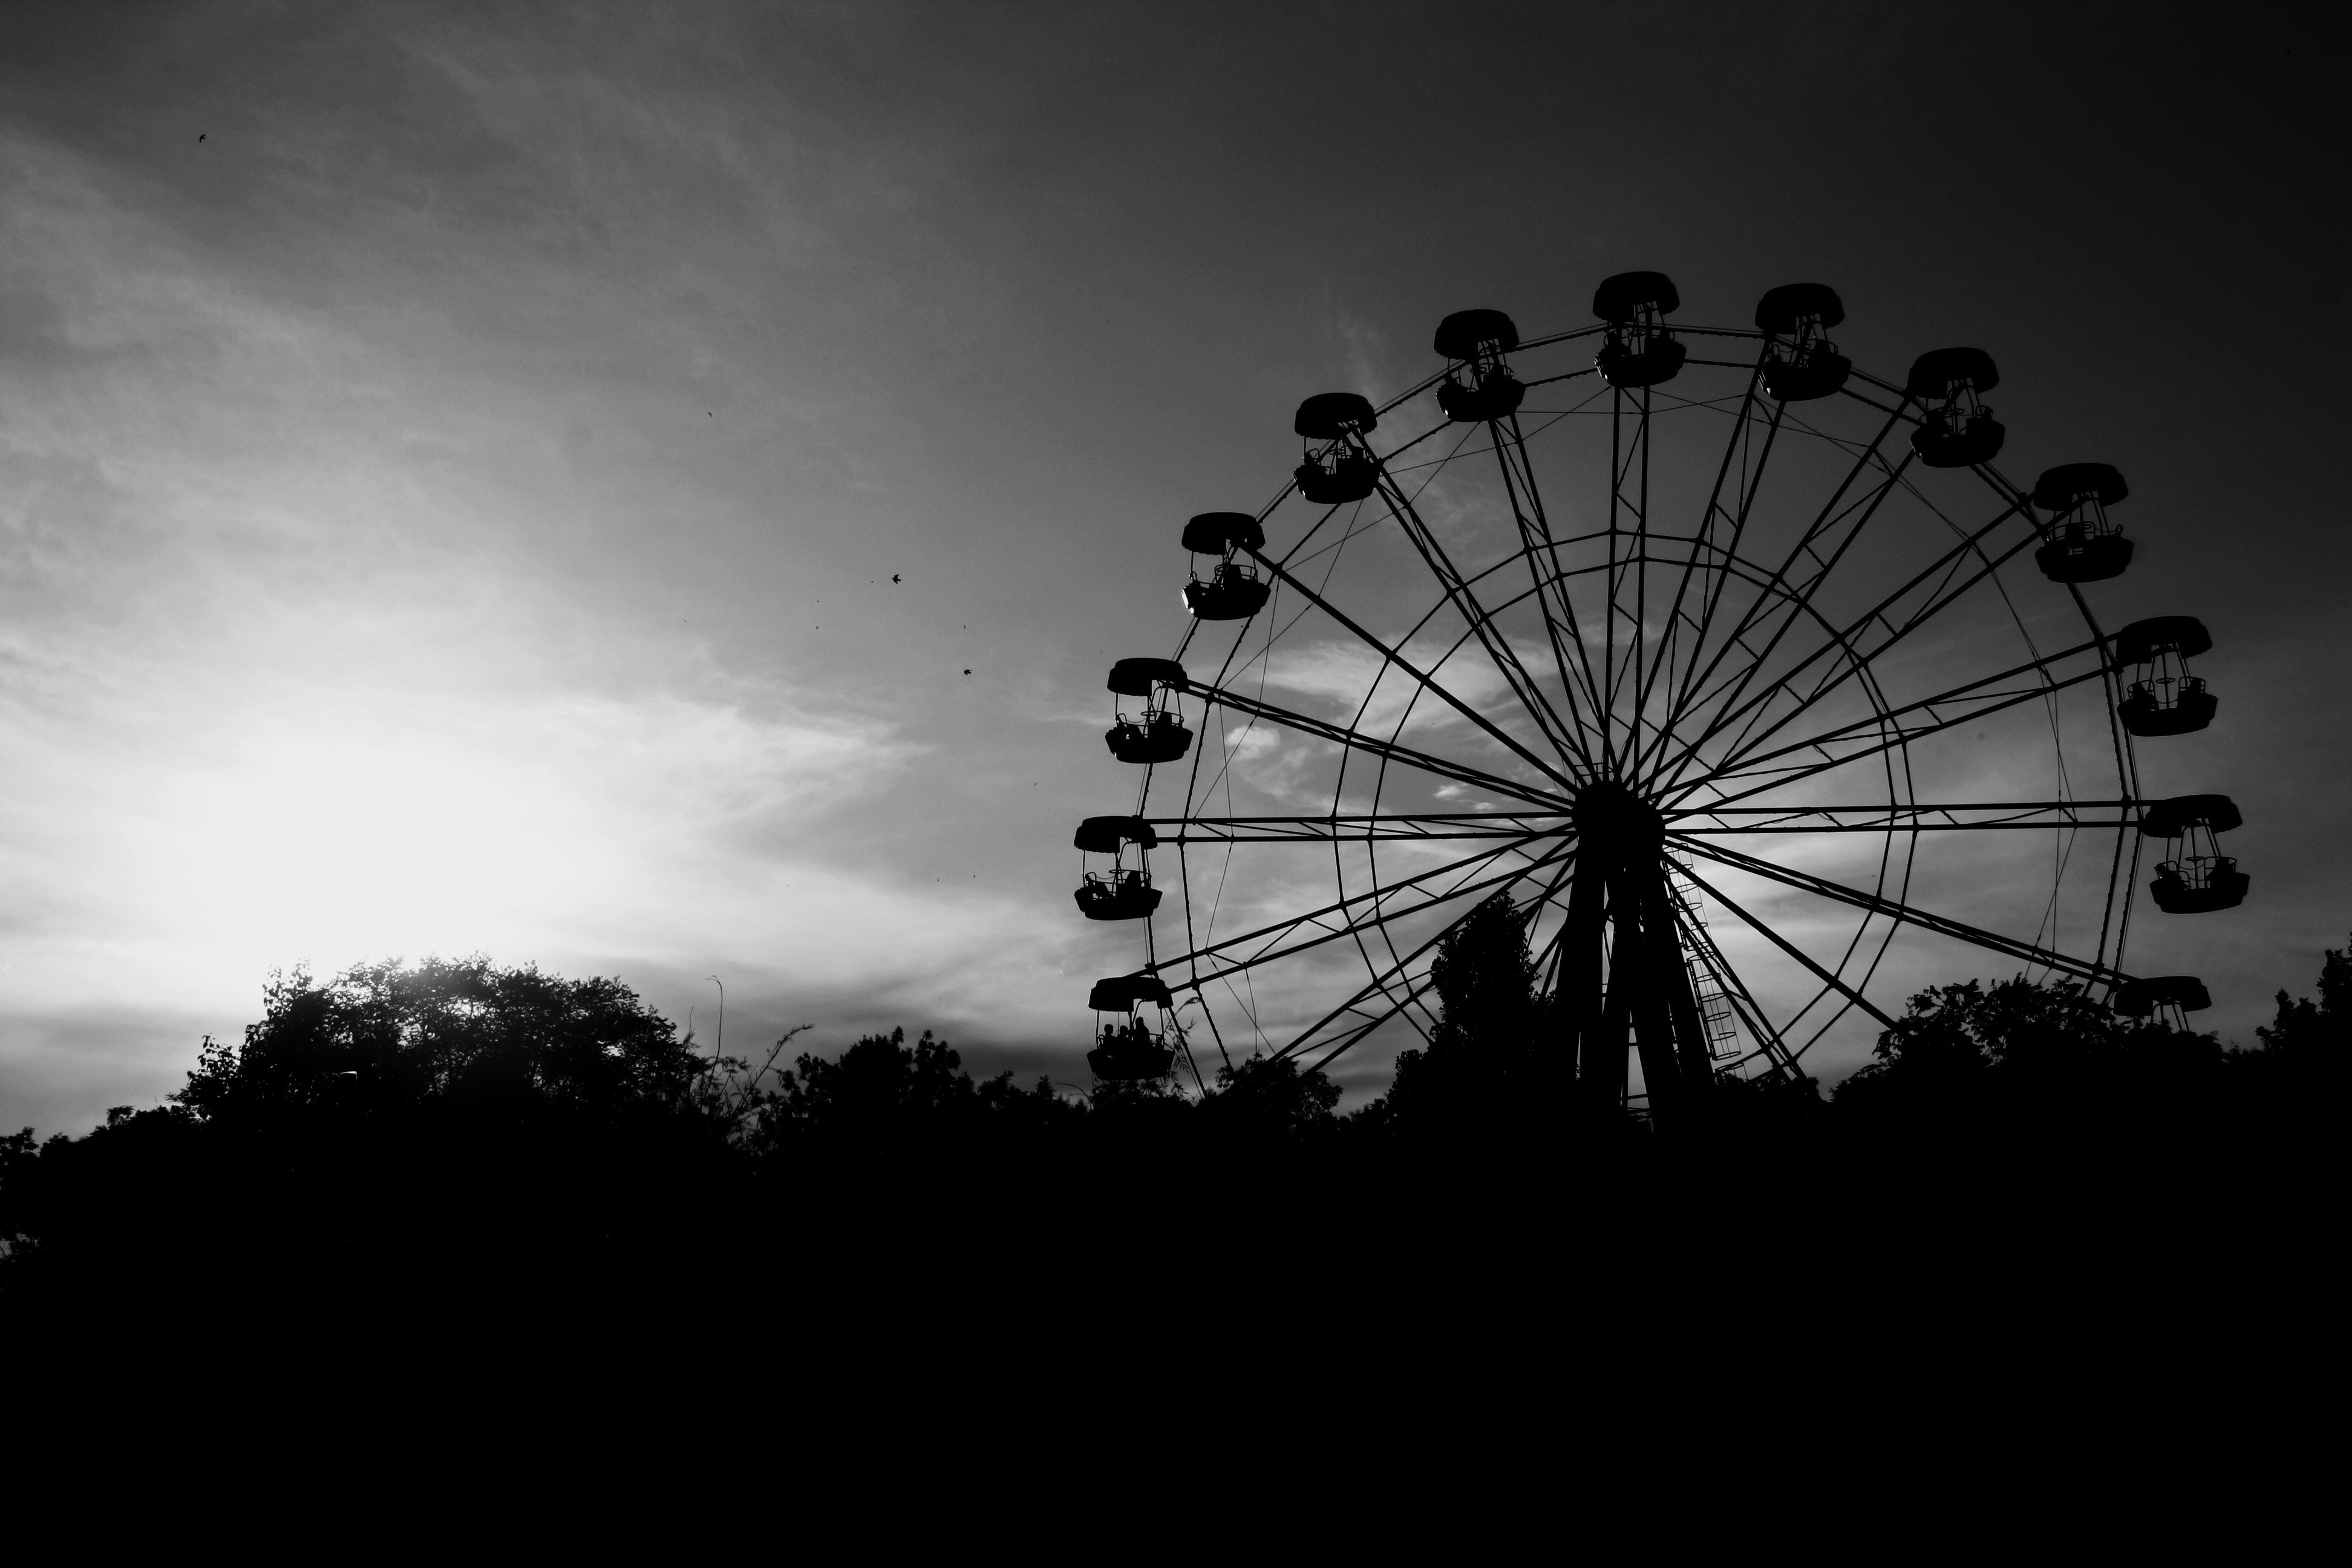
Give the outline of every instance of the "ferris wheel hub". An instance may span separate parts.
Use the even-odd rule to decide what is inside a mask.
[[[1572,822],[1582,851],[1618,865],[1656,856],[1664,848],[1664,819],[1654,806],[1614,780],[1600,780],[1582,786],[1574,796]]]

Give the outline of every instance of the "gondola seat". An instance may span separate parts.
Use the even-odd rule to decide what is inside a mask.
[[[2150,884],[2151,894],[2159,910],[2168,913],[2208,912],[2236,907],[2243,901],[2251,886],[2249,875],[2237,871],[2235,858],[2218,856],[2201,886],[2189,883],[2176,870],[2160,869]]]
[[[2156,690],[2148,685],[2135,685],[2116,709],[2129,733],[2137,737],[2163,737],[2195,732],[2209,727],[2217,712],[2218,702],[2200,678],[2184,679],[2171,704],[2162,704]]]
[[[2133,542],[2118,531],[2094,532],[2084,524],[2066,524],[2057,529],[2050,539],[2034,552],[2034,561],[2046,578],[2056,584],[2076,584],[2101,581],[2119,576],[2128,566],[2134,554]]]
[[[1936,468],[1956,468],[1989,462],[2000,451],[2005,437],[2004,426],[1986,413],[1961,422],[1933,415],[1911,434],[1910,445],[1923,465]]]
[[[1161,889],[1152,887],[1140,872],[1124,871],[1107,875],[1089,873],[1073,894],[1079,910],[1087,919],[1096,921],[1122,921],[1146,918],[1155,912],[1162,899]]]

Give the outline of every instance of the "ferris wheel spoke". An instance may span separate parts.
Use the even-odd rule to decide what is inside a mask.
[[[1339,503],[1324,509],[1323,515],[1282,553],[1282,563],[1286,568],[1295,563],[1302,565],[1328,551],[1341,545],[1370,526],[1355,515],[1361,511],[1361,503]],[[1342,511],[1350,514],[1351,521],[1343,527],[1339,541],[1307,554],[1307,548]],[[1401,471],[1410,471],[1422,466],[1441,471],[1470,440],[1473,431],[1466,426],[1452,449],[1423,464],[1406,465]],[[1388,455],[1391,458],[1401,456],[1444,431],[1449,426],[1442,424],[1410,439]],[[1256,518],[1260,524],[1280,501],[1297,489],[1296,481],[1286,486]],[[1379,410],[1382,413],[1414,395],[1409,394]]]
[[[1756,604],[1769,602],[1770,586],[1782,587],[1784,595],[1775,602],[1780,616],[1759,650],[1747,645],[1745,629],[1736,634],[1731,645],[1750,657],[1737,671],[1667,720],[1668,725],[1679,732],[1684,713],[1714,703],[1714,716],[1674,757],[1653,769],[1654,778],[1670,779],[1689,758],[1753,705],[1740,702],[1791,630],[1809,618],[1823,627],[1828,639],[1807,657],[1806,663],[1832,648],[1851,652],[1848,634],[1829,628],[1811,601],[1886,500],[1895,489],[1901,470],[1899,467],[1857,507],[1852,525],[1827,555],[1813,553],[1816,569],[1800,584],[1790,584],[1783,573],[1776,575]],[[1766,699],[1785,682],[1777,680],[1767,689]]]
[[[1626,716],[1620,770],[1628,774],[1635,773],[1635,760],[1643,749],[1643,727],[1646,699],[1660,664],[1669,659],[1667,637],[1673,633],[1672,617],[1654,653],[1646,635],[1650,569],[1653,562],[1650,528],[1652,507],[1651,482],[1654,442],[1651,421],[1655,388],[1643,388],[1640,429],[1640,475],[1636,524],[1633,539],[1634,595],[1630,621],[1630,704]],[[1685,561],[1684,575],[1688,572],[1687,560],[1695,558],[1699,549],[1696,542]]]
[[[1689,550],[1685,558],[1664,623],[1660,658],[1636,698],[1635,714],[1646,714],[1662,675],[1671,689],[1683,622],[1683,606],[1700,561],[1708,554],[1718,515],[1725,511],[1720,500],[1735,460],[1752,438],[1754,421],[1751,415],[1764,363],[1762,353],[1748,368],[1748,379]],[[1731,536],[1720,551],[1725,557],[1735,557],[1781,425],[1785,404],[1776,403],[1767,423],[1762,450],[1751,469],[1745,469],[1736,489],[1737,505],[1729,513]],[[1656,726],[1657,744],[1662,747],[1672,733],[1671,716]],[[1638,774],[1644,748],[1637,742],[1633,771]],[[1702,644],[1707,617],[1703,614],[1696,624]],[[1712,585],[1719,589],[1729,578],[1717,573]],[[1709,603],[1708,587],[1701,587],[1702,605]],[[1688,658],[1694,663],[1701,648],[1695,647]]]
[[[1598,711],[1598,689],[1579,620],[1560,573],[1558,552],[1517,413],[1509,416],[1509,442],[1503,440],[1501,422],[1495,424],[1495,449],[1504,484],[1564,693],[1569,700],[1573,729],[1578,735],[1577,754],[1590,770],[1594,760],[1581,741],[1584,723],[1577,700],[1580,675],[1584,713]],[[1576,650],[1572,666],[1569,648]]]
[[[1687,783],[1705,784],[1712,775],[1701,773],[1695,780],[1685,781],[1683,775],[1698,758],[1698,748],[1705,744],[1705,735],[1685,747],[1674,759],[1653,766],[1647,781],[1653,788],[1664,792]],[[1828,625],[1810,605],[1796,605],[1792,616],[1810,616],[1829,645],[1845,652],[1851,660],[1854,656],[1849,634]],[[1886,710],[1883,701],[1877,702],[1872,720],[1883,717]],[[1865,687],[1874,698],[1878,695],[1874,685]]]
[[[1996,558],[1983,556],[1982,542],[2018,514],[2011,504],[1856,617],[1836,627],[1822,620],[1823,641],[1751,695],[1742,696],[1801,612],[1811,612],[1810,587],[1805,601],[1793,605],[1779,630],[1704,728],[1657,772],[1660,779],[1671,779],[1699,754],[1701,749],[1738,723],[1739,731],[1727,749],[1734,752],[1767,741],[1911,634],[1991,575],[2036,537],[2031,531]],[[1843,654],[1843,660],[1832,662],[1803,698],[1759,733],[1756,731],[1775,699],[1790,693],[1804,672],[1832,654]],[[1927,602],[1898,622],[1893,612],[1926,586]],[[1954,584],[1971,553],[1984,561],[1983,568]],[[1900,476],[1899,468],[1877,494],[1882,500]],[[1874,644],[1864,641],[1873,627],[1887,634]]]
[[[1604,578],[1602,702],[1601,711],[1604,762],[1612,775],[1622,771],[1638,742],[1639,712],[1629,718],[1622,756],[1616,736],[1618,701],[1629,675],[1638,691],[1643,644],[1643,614],[1649,558],[1647,526],[1648,521],[1651,395],[1645,387],[1633,402],[1631,432],[1626,429],[1628,401],[1624,387],[1612,390],[1611,422],[1610,492],[1607,518],[1607,571]],[[1624,659],[1618,656],[1619,621],[1625,616],[1632,620]],[[1633,578],[1634,604],[1629,608],[1623,603],[1628,577]],[[1630,530],[1620,521],[1628,515],[1633,520]]]
[[[1764,581],[1705,666],[1685,680],[1664,723],[1667,729],[1679,732],[1684,719],[1721,697],[1721,709],[1735,703],[1769,659],[1781,638],[1810,607],[1811,597],[1895,488],[1910,455],[1894,466],[1885,465],[1877,448],[1899,421],[1892,417],[1857,454],[1852,468],[1781,562]],[[1875,464],[1887,471],[1885,479],[1852,505],[1843,504],[1855,482]],[[1784,612],[1761,651],[1748,645],[1747,635],[1778,609]],[[1748,657],[1718,685],[1708,687],[1725,660],[1737,651]],[[1842,523],[1846,523],[1843,537],[1825,557],[1817,546]],[[1811,560],[1814,569],[1799,585],[1790,576],[1802,560]],[[1676,763],[1671,762],[1653,770],[1654,776],[1665,776]]]
[[[1976,471],[1991,485],[1996,491],[2003,495],[2021,510],[2030,505],[2031,496],[2030,491],[2012,481],[1990,461],[1974,466]]]
[[[1672,832],[1668,838],[1690,853],[1731,868],[1745,871],[1813,895],[1857,908],[2087,982],[2105,984],[2122,977],[2099,963],[2065,954],[1892,900],[1728,848],[1703,836]]]
[[[1715,770],[1675,786],[1667,798],[1677,802],[1701,787],[1718,789],[1740,779],[1769,775],[1747,789],[1723,794],[1717,804],[1726,804],[1765,790],[1784,786],[1953,729],[1978,722],[1993,714],[2106,676],[2104,640],[2094,640],[1937,694],[1856,720],[1805,740],[1789,742],[1769,752],[1737,753],[1719,762]],[[2087,653],[2100,660],[2089,668],[2063,677],[2052,673],[2053,668]],[[2021,689],[1999,689],[2002,683],[2032,674],[2042,675],[2044,682]],[[1776,770],[1770,764],[1807,753],[1806,761]],[[1906,720],[1924,713],[1927,722],[1908,725]],[[1851,750],[1832,750],[1852,742]]]
[[[1667,826],[1674,833],[1708,835],[1927,832],[2003,830],[2116,829],[2138,826],[2136,801],[2074,801],[1945,805],[1874,805],[1826,807],[1704,805],[1666,813]]]
[[[1278,1060],[1315,1051],[1323,1052],[1307,1070],[1318,1073],[1332,1060],[1419,1000],[1435,983],[1429,970],[1409,977],[1406,971],[1469,918],[1475,908],[1459,915],[1444,929],[1373,975],[1359,991],[1270,1054]],[[1346,1020],[1339,1036],[1321,1038],[1324,1030]],[[1406,1015],[1426,1038],[1426,1031]],[[1404,994],[1395,994],[1401,985]]]
[[[1708,898],[1760,935],[1822,983],[1889,1029],[1895,1027],[1895,1020],[1861,993],[1787,940],[1767,921],[1762,921],[1685,866],[1682,873]]]
[[[1408,978],[1407,972],[1475,913],[1475,905],[1413,949],[1374,974],[1355,994],[1294,1037],[1292,1041],[1271,1055],[1280,1059],[1313,1049],[1323,1051],[1308,1070],[1318,1071],[1415,1002],[1434,985],[1433,973],[1427,969]],[[1344,1018],[1350,1020],[1336,1042],[1316,1038],[1322,1031]],[[1376,1011],[1365,1011],[1376,994],[1390,1005]],[[1405,994],[1395,997],[1393,988],[1402,984]]]
[[[1573,844],[1555,844],[1548,852],[1495,870],[1488,869],[1526,844],[1510,843],[1402,881],[1346,898],[1305,913],[1158,962],[1157,969],[1163,974],[1182,966],[1190,977],[1180,984],[1191,989],[1346,938],[1363,928],[1401,921],[1472,894],[1509,885],[1574,853]],[[1449,874],[1469,879],[1439,885]]]
[[[1572,855],[1563,860],[1550,880],[1538,894],[1523,906],[1528,919],[1532,920],[1536,911],[1542,906],[1557,906],[1564,911],[1566,906],[1559,901],[1562,890],[1570,884],[1578,858]],[[1530,953],[1538,974],[1549,969],[1557,969],[1564,948],[1567,928],[1564,922],[1551,933],[1542,949]]]
[[[1672,712],[1676,719],[1691,710],[1696,693],[1708,682],[1734,650],[1744,646],[1741,639],[1773,601],[1773,589],[1785,589],[1800,561],[1811,554],[1819,563],[1814,546],[1853,510],[1843,503],[1854,484],[1875,465],[1885,467],[1878,449],[1900,420],[1892,415],[1868,443],[1856,449],[1852,466],[1787,552],[1780,565],[1766,576],[1756,597],[1748,603],[1703,668],[1695,659],[1677,693]],[[1708,606],[1707,619],[1711,624],[1727,584],[1718,583]]]
[[[1381,468],[1379,490],[1395,519],[1529,718],[1557,748],[1583,756],[1583,741],[1571,725],[1565,725],[1476,595],[1473,584],[1459,572],[1442,544],[1399,485]],[[1380,458],[1364,448],[1378,466]]]
[[[1379,841],[1438,841],[1465,839],[1528,839],[1567,833],[1572,821],[1568,812],[1500,813],[1382,814],[1227,817],[1159,817],[1144,819],[1159,833],[1160,843],[1314,842],[1340,844]]]
[[[1319,1074],[1329,1063],[1395,1017],[1402,1015],[1428,1042],[1429,1032],[1409,1010],[1433,987],[1433,978],[1425,973],[1403,983],[1403,994],[1399,998],[1385,987],[1368,985],[1347,1005],[1326,1017],[1286,1047],[1271,1054],[1279,1060],[1318,1050],[1321,1052],[1305,1071],[1309,1075]],[[1336,1037],[1316,1039],[1319,1032],[1342,1017],[1349,1020],[1347,1027]],[[1367,1008],[1371,997],[1377,994],[1389,1003],[1385,1007]]]
[[[1268,572],[1328,616],[1390,663],[1489,736],[1566,791],[1572,793],[1576,787],[1575,780],[1495,724],[1402,655],[1401,651],[1387,645],[1306,584],[1257,550],[1243,546]],[[1187,689],[1236,705],[1232,694],[1188,685]],[[1524,799],[1541,799],[1545,796],[1530,794],[1528,786],[1509,786],[1507,792]]]
[[[1187,680],[1181,691],[1237,712],[1281,725],[1303,734],[1508,797],[1564,809],[1570,802],[1564,796],[1411,748],[1224,689]]]
[[[1723,712],[1712,727],[1685,748],[1685,756],[1744,715],[1753,714],[1730,746],[1734,753],[1766,742],[1809,711],[1947,608],[1995,574],[1999,567],[2039,539],[2032,529],[1996,557],[1982,555],[1980,542],[2018,513],[2013,504],[1915,576],[1737,709]],[[1846,659],[1824,670],[1812,687],[1787,710],[1759,731],[1756,728],[1772,698],[1791,692],[1798,677],[1833,647],[1846,653]],[[1945,581],[1930,591],[1927,603],[1898,621],[1889,612],[1939,574]],[[1984,562],[1981,568],[1953,584],[1960,567],[1973,552]],[[1874,627],[1886,635],[1865,646],[1861,638]]]

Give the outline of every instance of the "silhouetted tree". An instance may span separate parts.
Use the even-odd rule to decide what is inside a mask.
[[[909,1047],[902,1026],[887,1036],[864,1036],[835,1060],[803,1053],[772,1089],[754,1094],[755,1145],[770,1155],[784,1154],[809,1143],[837,1150],[849,1145],[899,1151],[909,1143],[944,1152],[951,1144],[961,1152],[977,1140],[1002,1143],[1023,1136],[1044,1137],[1084,1116],[1084,1108],[1066,1102],[1044,1077],[1024,1090],[1009,1072],[980,1083],[962,1071],[960,1053],[927,1030]]]
[[[235,1047],[206,1038],[186,1086],[172,1099],[203,1121],[251,1126],[290,1123],[313,1115],[379,1118],[436,1105],[486,1109],[536,1103],[577,1110],[691,1112],[714,1065],[679,1038],[675,1027],[616,979],[562,980],[529,965],[506,969],[475,958],[359,965],[321,985],[302,971],[273,975],[264,993],[264,1016]]]
[[[1325,1136],[1336,1124],[1336,1108],[1342,1090],[1321,1072],[1303,1070],[1294,1058],[1259,1056],[1218,1069],[1216,1093],[1201,1107],[1212,1131],[1228,1140],[1272,1147]]]
[[[1497,1181],[1489,1155],[1549,1151],[1570,1078],[1517,910],[1499,897],[1481,905],[1438,946],[1432,971],[1441,1019],[1427,1047],[1402,1055],[1391,1092],[1356,1117],[1338,1119],[1339,1086],[1287,1058],[1255,1058],[1224,1069],[1206,1101],[1158,1084],[1102,1084],[1083,1099],[1004,1075],[976,1083],[947,1041],[896,1030],[773,1070],[793,1031],[757,1067],[707,1058],[617,980],[570,981],[477,959],[365,965],[320,984],[300,972],[271,978],[261,1017],[233,1047],[208,1040],[184,1089],[159,1110],[116,1109],[87,1137],[0,1138],[0,1290],[64,1281],[70,1302],[158,1300],[165,1291],[317,1292],[350,1278],[474,1281],[504,1268],[577,1279],[611,1268],[680,1291],[708,1292],[724,1269],[857,1268],[877,1247],[908,1266],[1034,1273],[1066,1264],[1069,1237],[1130,1237],[1139,1268],[1162,1266],[1163,1219],[1192,1173],[1239,1173],[1220,1234],[1255,1236],[1269,1268],[1298,1250],[1294,1208],[1262,1199],[1308,1178],[1437,1247],[1466,1211],[1551,1201],[1543,1181]],[[2352,1020],[2352,950],[2326,952],[2315,1000],[2281,995],[2259,1051],[2223,1051],[2213,1037],[2118,1017],[2065,980],[1971,982],[1921,991],[1826,1107],[1808,1079],[1725,1084],[1702,1139],[1591,1147],[1596,1158],[1624,1161],[1664,1226],[1681,1226],[1766,1168],[1790,1191],[1834,1188],[1852,1225],[1913,1226],[1918,1194],[1942,1188],[1963,1213],[2004,1182],[2021,1204],[2081,1157],[2152,1215],[2179,1215],[2235,1190],[2273,1213],[2327,1185]]]
[[[1431,981],[1441,1003],[1440,1021],[1425,1048],[1407,1050],[1398,1057],[1392,1086],[1366,1119],[1413,1135],[1472,1136],[1479,1127],[1550,1119],[1570,1077],[1564,1054],[1549,1036],[1550,1006],[1536,991],[1536,965],[1528,948],[1525,919],[1506,896],[1498,893],[1478,906],[1438,943]]]
[[[2113,1139],[2179,1136],[2183,1119],[2216,1123],[2225,1115],[2216,1097],[2226,1094],[2226,1055],[2214,1037],[2120,1016],[2088,997],[2080,984],[2054,978],[2036,983],[2021,976],[1990,985],[1978,981],[1930,988],[1912,997],[1904,1016],[1880,1036],[1872,1062],[1838,1087],[1833,1104],[1844,1126],[1908,1136],[1924,1131],[2030,1139],[2046,1152],[2085,1153]]]
[[[1761,1073],[1752,1079],[1730,1075],[1719,1078],[1705,1111],[1709,1138],[1729,1142],[1740,1154],[1749,1153],[1759,1142],[1782,1146],[1819,1135],[1828,1110],[1816,1079],[1800,1074]]]
[[[2320,996],[2316,1005],[2309,998],[2293,999],[2284,988],[2276,994],[2276,1015],[2273,1023],[2255,1031],[2266,1048],[2286,1058],[2341,1063],[2352,1043],[2352,950],[2326,950],[2317,984]]]
[[[317,1289],[356,1270],[385,1270],[401,1281],[591,1268],[649,1244],[692,1250],[707,1193],[729,1167],[728,1121],[712,1066],[617,980],[571,981],[478,959],[363,965],[320,984],[300,971],[271,977],[262,1016],[234,1047],[207,1038],[186,1085],[163,1110],[115,1113],[90,1136],[45,1144],[35,1171],[9,1170],[0,1208],[31,1213],[28,1275],[113,1299],[167,1289],[264,1293],[296,1279]]]
[[[194,1117],[177,1109],[140,1111],[116,1106],[102,1125],[79,1140],[58,1133],[37,1144],[31,1129],[0,1141],[0,1250],[9,1267],[0,1274],[0,1290],[14,1285],[30,1270],[48,1265],[53,1272],[98,1274],[113,1260],[187,1259],[192,1240],[201,1246],[221,1228],[221,1168]]]
[[[961,1055],[927,1030],[910,1048],[901,1026],[887,1036],[864,1036],[832,1062],[808,1053],[798,1057],[794,1069],[782,1074],[782,1084],[769,1114],[772,1121],[845,1136],[878,1136],[901,1131],[968,1108],[976,1097],[971,1079],[961,1071]]]

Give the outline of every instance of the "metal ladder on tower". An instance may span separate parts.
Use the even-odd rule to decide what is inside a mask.
[[[1735,1008],[1696,945],[1691,930],[1678,932],[1683,957],[1698,1009],[1710,1058],[1719,1063],[1735,1059],[1742,1055]],[[1690,926],[1702,932],[1706,930],[1704,901],[1696,887],[1688,879],[1689,865],[1681,856],[1670,852],[1667,858],[1677,902],[1685,913]]]

